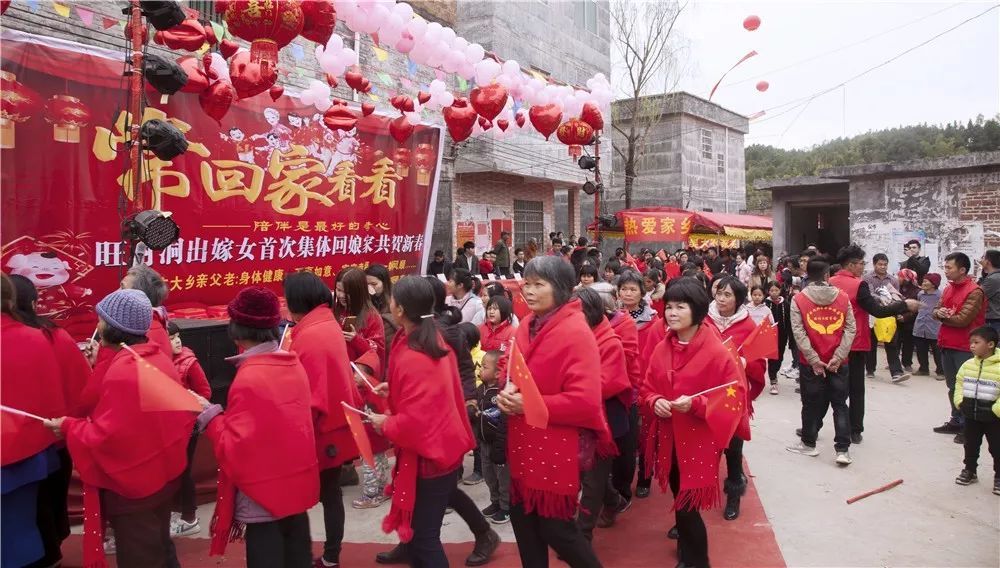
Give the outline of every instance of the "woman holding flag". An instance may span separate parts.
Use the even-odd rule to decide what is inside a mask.
[[[742,459],[744,442],[750,439],[749,417],[754,413],[752,403],[763,390],[765,385],[766,358],[754,358],[748,355],[744,364],[748,386],[747,398],[744,417],[740,425],[726,451],[727,477],[724,484],[727,500],[724,515],[725,520],[734,520],[739,517],[741,496],[746,492],[747,480],[743,472]],[[720,279],[716,288],[715,297],[708,310],[708,323],[717,329],[724,341],[731,342],[733,348],[739,350],[757,327],[754,323],[745,305],[748,289],[737,277],[727,276]],[[741,358],[744,352],[740,351]]]
[[[434,320],[435,296],[431,284],[422,277],[403,277],[393,288],[389,308],[400,328],[392,343],[387,385],[380,385],[380,390],[388,392],[389,414],[371,414],[370,419],[376,431],[386,436],[397,448],[397,459],[390,492],[392,497],[390,512],[383,521],[383,530],[396,530],[402,542],[409,543],[406,548],[411,565],[423,568],[447,567],[448,563],[440,538],[441,524],[450,499],[455,491],[464,455],[474,446],[471,428],[466,412],[463,392],[455,356],[443,339]]]
[[[704,287],[694,278],[682,277],[671,282],[666,291],[665,319],[668,329],[664,338],[652,351],[640,395],[641,404],[653,415],[641,450],[663,492],[669,486],[674,496],[674,510],[678,541],[678,567],[709,567],[707,532],[699,511],[717,506],[720,500],[718,473],[720,452],[728,443],[742,415],[745,385],[737,361],[724,345],[716,329],[704,323],[711,299]]]
[[[574,568],[588,568],[602,566],[589,542],[574,521],[579,504],[580,472],[592,467],[598,434],[607,430],[602,411],[601,364],[597,342],[582,312],[580,301],[571,298],[576,279],[572,267],[558,257],[546,256],[533,259],[525,268],[523,290],[526,302],[532,312],[518,328],[508,366],[511,382],[498,397],[498,405],[508,416],[508,462],[511,478],[511,519],[522,563],[527,568],[547,567],[549,547]]]
[[[97,304],[98,328],[102,349],[113,353],[106,362],[96,368],[92,381],[98,391],[97,404],[86,418],[60,417],[45,422],[57,436],[65,437],[72,459],[84,485],[84,566],[96,565],[103,560],[102,537],[104,515],[115,532],[118,567],[127,568],[178,566],[169,531],[171,510],[186,462],[186,450],[195,420],[194,412],[150,406],[152,390],[163,391],[155,384],[165,380],[183,395],[173,363],[157,344],[148,342],[146,336],[153,319],[153,309],[146,294],[138,290],[126,289],[112,292]],[[187,401],[197,408],[197,403],[192,396]]]

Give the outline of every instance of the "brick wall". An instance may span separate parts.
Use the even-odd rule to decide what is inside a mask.
[[[499,173],[481,173],[477,174],[458,174],[452,185],[452,214],[455,221],[465,220],[454,204],[480,204],[490,206],[490,218],[503,218],[514,219],[513,210],[515,200],[543,201],[543,214],[549,221],[545,228],[544,235],[553,230],[554,194],[554,185],[549,182],[535,182],[519,176]],[[524,240],[521,236],[514,234],[514,246],[522,246]],[[440,246],[443,250],[454,250],[457,245],[447,248]],[[479,221],[488,221],[488,219],[472,219]]]
[[[975,187],[966,188],[960,197],[959,218],[963,221],[977,221],[983,223],[985,246],[991,248],[1000,248],[1000,184],[988,184]],[[997,234],[992,236],[987,233],[992,232]]]

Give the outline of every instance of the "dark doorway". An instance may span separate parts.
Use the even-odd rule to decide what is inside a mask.
[[[847,203],[841,204],[801,206],[792,204],[790,210],[788,251],[792,253],[802,250],[810,244],[815,244],[821,252],[833,255],[842,247],[850,243],[849,220],[849,207]]]

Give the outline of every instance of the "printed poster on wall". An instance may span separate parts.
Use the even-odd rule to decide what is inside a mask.
[[[186,305],[217,306],[227,303],[240,288],[250,285],[268,286],[280,294],[283,276],[300,269],[310,269],[330,283],[341,268],[379,263],[388,266],[393,277],[420,272],[426,260],[439,173],[441,129],[418,125],[408,142],[400,146],[388,133],[388,118],[374,115],[360,119],[352,131],[332,131],[323,126],[321,113],[287,94],[273,102],[266,93],[234,103],[219,125],[201,110],[198,94],[176,93],[163,103],[159,94],[149,89],[143,120],[167,120],[184,133],[189,145],[185,154],[163,161],[146,151],[142,176],[144,207],[170,212],[181,229],[181,240],[163,251],[147,252],[144,261],[162,274],[170,286],[168,309]],[[29,277],[40,290],[39,311],[60,320],[93,319],[93,304],[117,286],[125,270],[127,248],[119,233],[124,214],[136,211],[127,166],[128,120],[120,53],[4,29],[2,58],[4,113],[0,159],[3,271]],[[77,129],[69,122],[72,117],[85,124]]]

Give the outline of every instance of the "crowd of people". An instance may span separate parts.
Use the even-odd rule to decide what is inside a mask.
[[[828,409],[833,411],[835,464],[852,464],[849,448],[863,441],[865,380],[873,375],[876,346],[883,342],[893,384],[930,372],[930,355],[948,388],[949,420],[933,430],[955,435],[966,451],[958,484],[975,482],[982,437],[986,438],[995,468],[993,492],[1000,495],[1000,251],[986,251],[981,283],[972,281],[969,256],[952,252],[944,262],[945,288],[915,241],[896,275],[889,274],[886,255],[873,256],[874,270],[866,275],[866,252],[854,244],[829,257],[812,247],[773,263],[766,249],[641,251],[634,257],[621,248],[608,260],[582,236],[570,247],[555,233],[546,252],[533,240],[512,252],[507,232],[494,248],[479,256],[468,242],[451,262],[437,250],[425,277],[407,276],[392,282],[385,267],[345,268],[330,283],[307,271],[289,274],[283,284],[286,313],[274,292],[257,286],[238,291],[228,306],[228,334],[240,353],[229,359],[237,373],[223,401],[213,396],[204,372],[164,310],[168,286],[154,270],[137,264],[97,306],[98,328],[82,349],[63,330],[35,313],[36,290],[27,278],[1,276],[2,405],[46,418],[45,422],[3,413],[3,566],[57,566],[69,527],[66,498],[74,467],[84,487],[84,562],[99,567],[105,553],[115,553],[120,567],[180,566],[171,537],[199,533],[190,463],[200,435],[210,438],[220,470],[209,553],[222,555],[230,542],[244,540],[248,567],[338,567],[346,522],[342,483],[361,455],[345,412],[363,408],[374,459],[360,466],[361,495],[350,504],[358,510],[388,506],[382,528],[398,533],[399,545],[376,556],[375,562],[430,567],[448,566],[440,536],[446,510],[455,510],[475,538],[466,566],[487,565],[501,541],[491,524],[511,523],[523,566],[547,567],[550,548],[573,568],[603,565],[591,543],[595,529],[607,530],[654,486],[673,494],[673,525],[665,536],[677,540],[677,567],[709,567],[709,544],[703,512],[723,504],[724,519],[737,520],[748,482],[741,466],[755,400],[767,387],[778,396],[780,373],[797,381],[803,410],[793,453],[817,457],[817,435]],[[149,368],[188,389],[200,410],[147,411],[142,393],[150,385]],[[765,321],[777,329],[777,357],[748,359],[732,354]],[[527,423],[524,376],[534,383],[548,412],[545,428]],[[326,536],[322,556],[312,558],[308,511],[319,502]],[[486,482],[490,502],[476,504],[461,487]],[[714,396],[725,397],[732,414],[709,411]],[[522,280],[517,293],[493,280],[506,275]],[[520,321],[512,309],[516,299],[529,308]],[[663,564],[660,551],[650,546],[650,564]],[[472,451],[472,472],[462,465]]]

